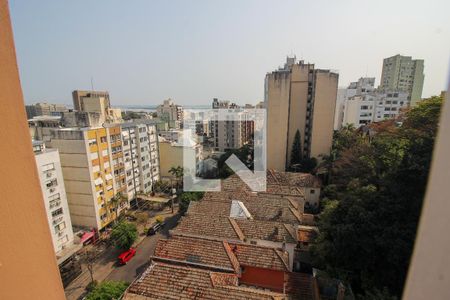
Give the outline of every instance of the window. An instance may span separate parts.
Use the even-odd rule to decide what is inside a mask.
[[[52,212],[52,217],[56,217],[63,214],[63,209],[61,208],[58,209]]]
[[[55,186],[57,186],[57,179],[54,179],[46,182],[46,186],[47,188],[51,188]]]
[[[55,194],[50,196],[47,198],[51,201],[56,200],[60,200],[60,194],[58,193]]]
[[[315,194],[315,190],[311,189],[313,190],[310,190],[310,194]]]
[[[42,171],[45,171],[43,172],[53,170],[55,169],[54,164],[55,163],[48,163],[50,164],[46,164],[42,166]]]
[[[55,233],[57,233],[66,228],[66,224],[67,223],[63,222],[59,224],[54,227],[55,231]]]
[[[106,143],[107,141],[107,137],[105,136],[100,138],[101,143]]]

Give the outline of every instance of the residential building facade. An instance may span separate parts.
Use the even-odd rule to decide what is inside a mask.
[[[63,250],[72,246],[74,241],[74,237],[67,198],[64,183],[58,149],[50,149],[46,148],[44,142],[40,141],[34,141],[33,146],[43,197],[53,244],[57,257]]]
[[[163,104],[159,105],[156,110],[157,112],[158,117],[161,119],[169,122],[169,127],[172,128],[180,128],[182,127],[183,117],[183,110],[181,106],[174,103],[172,99],[166,99],[168,100],[164,100]]]
[[[215,151],[224,152],[229,149],[240,149],[242,146],[251,142],[254,130],[254,124],[249,115],[247,109],[241,108],[237,105],[228,101],[220,101],[216,98],[214,98],[212,104],[212,109],[229,109],[233,110],[233,120],[218,120],[218,114],[214,114],[209,122],[209,136]]]
[[[159,141],[160,157],[160,161],[161,179],[165,180],[169,180],[173,178],[173,176],[170,172],[171,167],[184,167],[183,159],[185,155],[195,158],[195,164],[198,168],[198,164],[203,157],[203,149],[202,145],[188,136],[184,136],[177,142],[166,141],[164,138],[160,137]]]
[[[327,70],[316,69],[313,64],[306,64],[302,61],[297,62],[295,57],[289,57],[284,67],[266,75],[265,84],[265,106],[267,110],[267,140],[271,142],[267,144],[267,167],[281,171],[285,170],[289,167],[292,148],[295,135],[298,129],[301,139],[301,156],[319,158],[330,153],[332,142],[338,82],[338,74]]]
[[[107,128],[65,128],[52,131],[51,147],[59,149],[72,222],[76,225],[94,228],[100,231],[117,218],[119,210],[128,205],[128,201],[114,201],[116,195],[126,193],[126,178],[122,147],[121,128],[117,126]]]
[[[375,78],[360,78],[357,82],[353,82],[345,89],[339,90],[339,102],[342,103],[342,115],[340,115],[338,121],[341,125],[339,126],[351,124],[357,128],[366,124],[380,121],[398,116],[401,110],[408,107],[410,103],[408,92],[387,92],[375,89],[374,85],[375,81]]]
[[[105,91],[84,91],[76,90],[72,92],[74,110],[76,111],[90,113],[96,113],[100,115],[101,119],[100,123],[113,123],[122,121],[121,113],[121,109],[115,109],[111,108],[109,92]]]
[[[380,85],[379,89],[386,92],[408,92],[410,99],[412,107],[420,100],[421,100],[424,80],[424,60],[420,59],[413,59],[409,56],[396,55],[383,60],[383,65]]]
[[[59,115],[63,112],[67,112],[68,110],[66,106],[62,104],[53,104],[42,102],[43,103],[38,103],[30,105],[26,105],[25,108],[26,108],[27,118],[30,119],[36,116],[40,116],[45,115],[49,116],[51,115],[55,116]]]
[[[154,184],[160,180],[159,150],[157,133],[155,125],[134,123],[126,124],[121,124],[123,147],[123,152],[126,176],[126,193],[129,200],[134,199],[138,193],[147,193],[153,190]]]

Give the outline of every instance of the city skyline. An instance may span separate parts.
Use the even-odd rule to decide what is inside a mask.
[[[18,59],[26,104],[44,101],[59,103],[71,103],[71,92],[76,89],[91,89],[91,77],[96,90],[110,91],[112,105],[155,105],[170,97],[180,105],[192,104],[200,105],[209,104],[213,97],[244,103],[254,103],[263,100],[264,75],[284,64],[286,55],[296,54],[298,58],[314,64],[318,67],[339,71],[339,86],[345,86],[363,76],[376,77],[376,87],[379,83],[383,59],[398,54],[425,60],[425,78],[423,98],[440,93],[446,86],[450,47],[450,25],[444,9],[436,9],[450,6],[444,1],[439,5],[423,6],[421,2],[372,2],[364,8],[359,2],[349,1],[329,4],[290,2],[282,6],[272,3],[250,2],[230,4],[201,2],[189,3],[176,2],[166,3],[134,2],[133,6],[119,2],[93,2],[55,3],[41,1],[36,3],[10,2]]]

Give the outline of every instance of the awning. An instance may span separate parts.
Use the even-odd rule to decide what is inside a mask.
[[[81,238],[80,243],[82,244],[87,241],[93,237],[95,233],[93,232],[85,232]]]

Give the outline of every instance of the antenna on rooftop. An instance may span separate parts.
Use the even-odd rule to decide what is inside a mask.
[[[94,91],[93,77],[91,77],[91,90]]]

